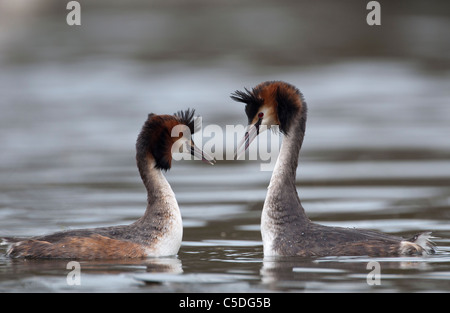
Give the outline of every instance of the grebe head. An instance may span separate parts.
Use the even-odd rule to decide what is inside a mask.
[[[305,132],[306,114],[306,104],[300,91],[294,86],[288,83],[280,81],[268,81],[259,84],[251,90],[239,91],[234,92],[231,96],[232,99],[246,104],[245,111],[248,118],[249,125],[243,141],[239,144],[236,153],[237,157],[246,150],[250,144],[257,136],[260,132],[260,128],[263,131],[271,126],[278,125],[281,132],[286,135],[289,135],[292,124],[295,121],[302,123],[302,131]],[[242,148],[245,141],[245,146],[242,151]],[[262,125],[267,126],[262,128]]]
[[[160,169],[167,171],[171,168],[172,154],[174,150],[174,144],[176,143],[180,149],[184,145],[191,154],[212,165],[215,163],[215,159],[204,152],[194,144],[191,136],[196,130],[194,127],[194,116],[195,110],[188,110],[184,111],[179,111],[173,115],[157,115],[152,113],[148,115],[148,118],[143,127],[138,137],[136,145],[138,166],[140,168],[140,161],[145,161],[149,157],[153,158],[154,167]]]

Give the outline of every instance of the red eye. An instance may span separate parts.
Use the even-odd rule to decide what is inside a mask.
[[[262,119],[264,115],[265,114],[261,112],[259,113],[258,114],[258,118],[261,119]]]

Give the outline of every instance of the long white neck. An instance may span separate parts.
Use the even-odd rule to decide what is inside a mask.
[[[152,215],[157,212],[161,211],[165,211],[174,213],[179,214],[179,209],[178,204],[173,191],[170,185],[160,169],[155,168],[153,162],[149,162],[147,169],[146,177],[146,181],[144,183],[147,190],[147,209],[145,215]]]
[[[154,255],[173,255],[177,253],[181,243],[183,231],[181,213],[173,190],[160,169],[155,168],[155,162],[151,156],[147,156],[146,161],[140,164],[140,171],[142,179],[147,190],[147,208],[143,217],[133,224],[139,228],[156,236],[158,242],[151,254]]]
[[[295,183],[296,181],[296,173],[298,162],[299,153],[303,140],[303,133],[299,131],[298,127],[294,127],[294,130],[284,137],[280,152],[272,175],[268,189],[268,193],[264,205],[264,209],[275,210],[280,214],[299,215],[306,217],[298,196]]]
[[[276,162],[271,178],[269,186],[269,191],[268,197],[274,197],[277,193],[287,189],[291,191],[296,189],[295,188],[296,171],[298,164],[298,160],[299,152],[302,142],[302,138],[297,137],[296,134],[285,135],[282,143],[279,155]]]
[[[304,130],[304,126],[299,116],[298,120],[293,121],[291,128],[282,143],[281,148],[270,182],[262,213],[261,226],[265,255],[272,255],[272,244],[276,235],[281,232],[285,231],[287,227],[301,227],[310,222],[305,213],[298,196],[295,183],[296,179],[296,171],[298,163],[299,152],[303,142]]]

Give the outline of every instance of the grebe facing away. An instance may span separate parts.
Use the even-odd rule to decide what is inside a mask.
[[[376,231],[325,226],[311,222],[306,215],[297,193],[295,182],[299,153],[304,139],[307,114],[307,107],[302,95],[298,89],[292,85],[279,81],[261,83],[251,90],[237,91],[230,96],[233,100],[247,104],[245,110],[250,124],[242,143],[238,146],[236,151],[238,156],[245,151],[259,133],[261,125],[279,125],[280,131],[285,135],[277,161],[271,178],[263,208],[261,222],[261,230],[265,256],[356,256],[360,255],[377,256],[422,255],[435,253],[434,245],[430,240],[430,233],[420,233],[405,241],[400,237],[384,234]]]
[[[172,145],[178,140],[182,140],[193,155],[211,164],[216,161],[195,146],[192,140],[184,135],[177,137],[171,137],[172,129],[178,125],[184,125],[188,127],[192,135],[194,131],[194,110],[188,110],[171,115],[161,115],[149,114],[147,119],[138,137],[136,145],[136,159],[140,175],[147,190],[147,206],[144,216],[129,225],[65,231],[27,239],[9,238],[3,238],[9,245],[7,255],[14,258],[57,258],[80,259],[108,259],[154,257],[176,255],[181,245],[183,229],[180,211],[174,193],[161,171],[171,169],[172,153]],[[176,135],[188,133],[182,131]]]

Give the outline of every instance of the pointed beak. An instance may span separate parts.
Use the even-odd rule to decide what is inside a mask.
[[[211,164],[209,165],[214,165],[216,162],[215,158],[214,158],[196,146],[192,140],[190,142],[188,141],[186,142],[187,148],[188,148],[190,152],[195,158],[200,159],[204,162]]]
[[[235,151],[235,160],[239,159],[245,152],[249,147],[250,145],[259,134],[260,132],[260,126],[262,121],[261,117],[256,123],[252,125],[248,125],[247,130],[244,137],[240,142],[237,147]]]

